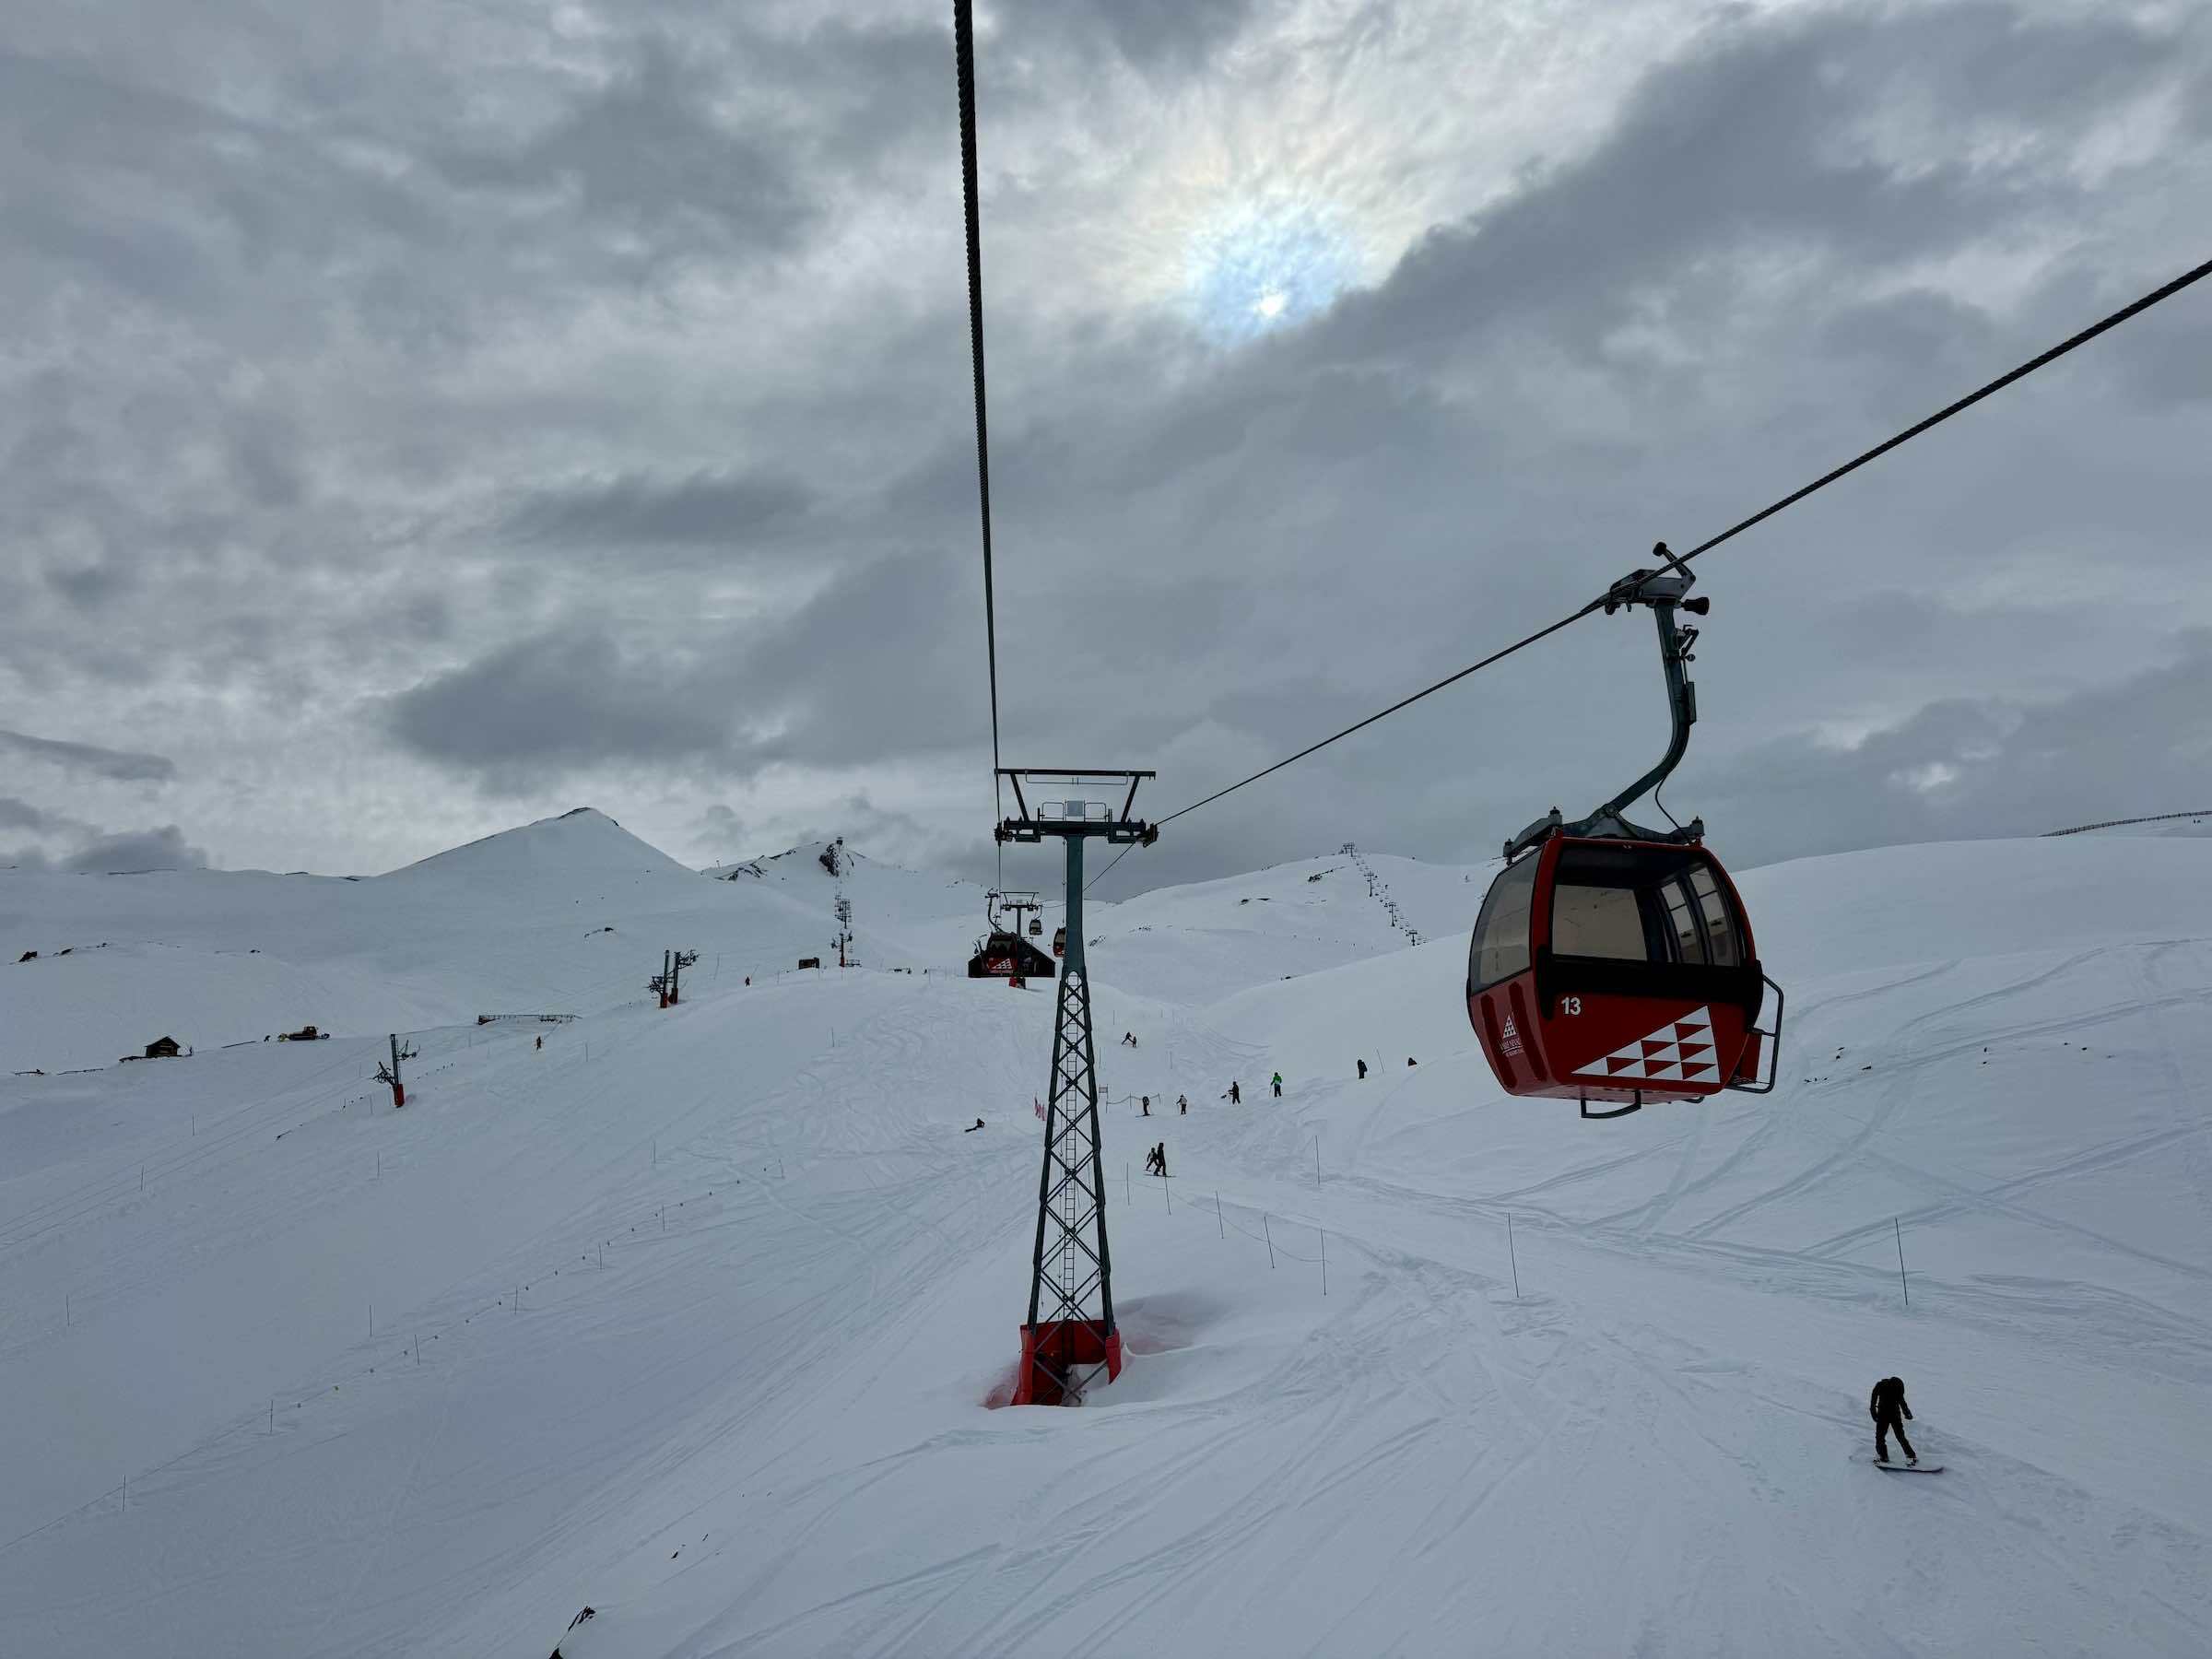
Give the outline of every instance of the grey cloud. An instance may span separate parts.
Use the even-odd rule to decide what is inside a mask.
[[[2167,49],[2159,35],[2123,18],[2030,18],[2011,6],[1969,3],[1924,12],[1827,12],[1750,25],[1715,24],[1702,47],[1652,73],[1601,145],[1464,225],[1433,230],[1374,293],[1352,297],[1316,333],[1323,350],[1399,354],[1529,318],[1583,338],[1630,315],[1645,283],[1690,279],[1699,289],[1678,297],[1700,307],[1736,290],[1724,258],[1753,247],[1842,254],[1860,266],[1955,247],[2070,193],[2054,176],[2016,177],[2001,165],[1937,153],[1885,165],[1858,133],[1885,93],[1981,111],[1985,86],[1997,92],[2000,107],[2057,137],[2133,94]]]
[[[1078,46],[1103,42],[1140,71],[1171,70],[1186,74],[1199,70],[1253,19],[1254,0],[1024,0],[1006,8],[1006,30],[1016,38],[1041,26],[1065,30]]]
[[[791,172],[789,151],[720,120],[715,109],[720,82],[710,65],[686,58],[672,42],[648,37],[639,42],[635,62],[540,133],[515,146],[446,147],[432,157],[443,175],[465,189],[503,192],[527,211],[529,198],[567,200],[584,217],[682,241],[708,235],[756,256],[793,246],[818,211]]]
[[[779,618],[721,630],[667,629],[653,650],[620,645],[605,630],[582,625],[518,641],[393,699],[388,729],[410,751],[510,791],[527,787],[531,768],[629,767],[677,759],[711,762],[722,776],[747,776],[779,761],[838,767],[971,742],[982,700],[977,689],[981,619],[960,568],[935,557],[911,554],[853,568]]]
[[[1934,703],[1847,747],[1796,735],[1771,740],[1700,773],[1700,805],[1713,814],[1717,843],[1747,863],[1893,842],[2040,833],[2075,824],[2202,807],[2212,784],[2212,630],[2183,636],[2174,661],[2109,685],[2040,702],[1954,699]]]
[[[59,867],[76,873],[130,873],[159,869],[194,869],[206,867],[210,860],[203,850],[186,842],[179,827],[173,824],[146,830],[119,832],[100,837],[63,860]]]
[[[158,755],[112,749],[88,744],[40,737],[0,728],[0,752],[11,753],[21,759],[46,762],[71,773],[114,782],[169,782],[176,776],[176,768],[171,760]]]
[[[621,647],[607,635],[580,626],[520,641],[461,668],[429,679],[390,700],[389,730],[401,744],[425,759],[476,771],[494,789],[513,793],[530,787],[549,768],[570,768],[599,761],[663,762],[717,752],[728,742],[730,714],[717,704],[701,705],[680,672],[662,657]]]
[[[76,834],[88,831],[91,828],[74,818],[50,812],[18,797],[0,796],[0,830],[15,830],[44,834]]]
[[[524,539],[592,547],[651,544],[724,547],[792,524],[805,515],[812,498],[806,487],[791,477],[777,474],[699,471],[688,477],[663,478],[633,473],[541,490],[524,499],[508,513],[508,532]]]

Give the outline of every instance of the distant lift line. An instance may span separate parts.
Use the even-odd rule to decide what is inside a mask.
[[[1762,509],[1677,557],[1685,565],[2091,340],[2212,275],[2212,260],[2206,261]],[[1557,633],[1606,606],[1603,594],[1557,620],[1394,703],[1277,762],[1161,818],[1156,824],[1160,828],[1286,768]],[[1096,886],[1126,853],[1126,848],[1088,884]]]

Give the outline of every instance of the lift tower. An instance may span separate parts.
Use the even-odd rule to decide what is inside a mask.
[[[999,768],[997,772],[1011,784],[1017,811],[994,830],[998,841],[1036,843],[1055,836],[1065,845],[1067,951],[1059,982],[1030,1291],[1013,1404],[1076,1404],[1101,1369],[1111,1381],[1121,1370],[1122,1345],[1113,1312],[1100,1155],[1095,1049],[1081,914],[1085,841],[1096,838],[1112,844],[1151,844],[1158,829],[1130,815],[1137,787],[1153,771]],[[1024,785],[1068,788],[1066,798],[1030,802]],[[1104,801],[1083,798],[1087,793],[1104,794]]]

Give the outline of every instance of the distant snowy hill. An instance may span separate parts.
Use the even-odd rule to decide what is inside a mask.
[[[1079,1410],[987,1408],[1012,1367],[1034,1244],[1051,990],[965,980],[956,963],[983,919],[977,888],[855,857],[836,879],[802,846],[731,882],[680,871],[595,814],[547,820],[367,883],[260,876],[0,877],[0,942],[110,944],[0,970],[10,1053],[154,1033],[178,982],[228,987],[204,1018],[260,1020],[291,983],[302,1006],[569,999],[573,1024],[418,1029],[406,1110],[368,1081],[380,1039],[248,1047],[0,1087],[0,1653],[510,1656],[1151,1654],[2202,1654],[2212,1643],[2212,841],[2099,835],[1879,849],[1741,873],[1762,958],[1790,995],[1778,1090],[1598,1123],[1496,1090],[1463,1010],[1467,932],[1492,866],[1320,857],[1092,910],[1108,1220],[1126,1371]],[[1903,1376],[1920,1453],[1947,1471],[1911,1482],[1871,1468],[1867,1389]],[[864,969],[775,973],[829,937],[839,888],[853,899]],[[702,949],[683,1006],[660,1011],[641,996],[665,943]],[[1172,1182],[1134,1172],[1164,1142]]]
[[[370,880],[199,870],[115,876],[0,873],[0,1069],[53,1071],[111,1063],[164,1034],[203,1050],[312,1024],[347,1036],[455,1024],[482,1013],[595,1012],[641,999],[666,948],[700,951],[700,978],[771,974],[834,948],[833,880],[798,857],[771,862],[770,880],[710,882],[589,807],[483,838]],[[884,966],[956,968],[963,963],[981,892],[848,854],[859,957]]]

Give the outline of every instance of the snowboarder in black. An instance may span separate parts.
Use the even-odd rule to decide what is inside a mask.
[[[1905,1398],[1903,1382],[1899,1377],[1888,1377],[1875,1383],[1870,1397],[1870,1414],[1876,1425],[1877,1462],[1888,1462],[1887,1436],[1894,1432],[1910,1466],[1917,1466],[1917,1456],[1901,1425],[1913,1418]]]
[[[1357,1061],[1359,1080],[1364,1080],[1367,1075],[1367,1066],[1363,1058]]]
[[[1148,1095],[1141,1097],[1141,1106],[1142,1115],[1148,1118],[1149,1114],[1149,1103]]]
[[[984,1127],[984,1121],[980,1116],[973,1124],[962,1132],[964,1133],[972,1133]]]

